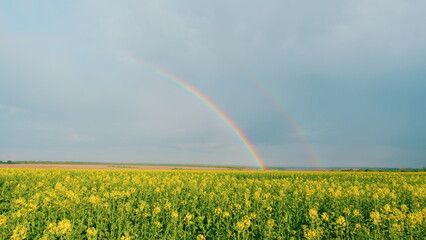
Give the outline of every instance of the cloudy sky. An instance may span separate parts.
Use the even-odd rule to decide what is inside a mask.
[[[142,62],[156,65],[174,74],[202,92],[230,117],[247,136],[269,166],[336,167],[426,167],[426,2],[389,0],[365,1],[215,1],[184,0],[128,1],[94,1],[1,1],[0,6],[0,160],[101,161],[114,162],[257,165],[241,141],[220,117],[199,100]]]

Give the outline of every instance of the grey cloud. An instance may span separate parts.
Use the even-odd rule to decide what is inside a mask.
[[[129,53],[169,70],[203,91],[241,127],[271,165],[313,166],[301,141],[294,135],[296,126],[327,166],[348,166],[352,164],[399,166],[400,159],[408,159],[406,165],[420,167],[424,155],[421,135],[426,130],[420,123],[425,115],[421,105],[424,100],[424,70],[426,30],[424,25],[426,4],[420,1],[335,1],[327,2],[287,1],[217,1],[213,2],[193,1],[82,1],[66,4],[57,2],[48,8],[41,3],[13,4],[0,10],[0,110],[3,135],[0,156],[16,156],[20,159],[108,160],[170,162],[254,164],[241,143],[227,126],[210,110],[192,96],[144,66],[129,60],[122,53]],[[296,124],[291,126],[259,87],[251,83],[244,71],[250,71],[264,84],[281,104]]]

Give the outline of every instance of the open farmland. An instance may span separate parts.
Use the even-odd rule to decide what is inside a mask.
[[[424,239],[426,235],[426,173],[353,173],[331,172],[216,171],[117,170],[57,169],[0,169],[0,239],[292,239]]]
[[[227,167],[209,167],[197,166],[175,165],[141,165],[119,164],[78,164],[72,163],[66,164],[56,163],[44,164],[34,163],[24,164],[18,163],[20,164],[4,164],[0,165],[1,168],[24,168],[47,169],[129,169],[152,170],[251,170],[253,169],[236,168],[238,167],[233,168]]]

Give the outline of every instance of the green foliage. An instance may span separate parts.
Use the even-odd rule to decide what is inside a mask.
[[[420,239],[426,239],[426,173],[381,173],[339,172],[213,171],[183,171],[95,170],[76,170],[0,169],[0,239],[211,239]]]

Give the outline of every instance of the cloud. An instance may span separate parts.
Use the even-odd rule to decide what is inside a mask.
[[[27,111],[26,109],[15,107],[5,105],[1,104],[0,105],[0,112],[2,111],[7,113],[8,114],[12,115],[26,113]]]
[[[333,1],[308,4],[304,1],[244,1],[238,0],[206,2],[189,0],[184,3],[170,0],[148,1],[78,1],[67,4],[58,2],[46,8],[41,4],[0,4],[0,69],[0,127],[2,152],[25,152],[26,159],[34,156],[55,159],[67,154],[72,158],[86,160],[113,157],[135,161],[242,163],[251,163],[241,144],[226,124],[198,100],[152,70],[129,60],[120,53],[127,52],[167,69],[202,91],[237,123],[265,157],[267,164],[311,164],[293,128],[298,128],[325,163],[335,166],[350,164],[354,158],[343,158],[344,153],[372,162],[397,164],[394,157],[382,153],[389,150],[416,167],[424,156],[422,138],[426,129],[421,120],[425,118],[422,103],[426,102],[425,94],[426,28],[426,3],[419,1]],[[263,94],[241,71],[248,68],[270,91]],[[283,105],[296,124],[290,125],[268,99],[268,95]],[[76,154],[72,155],[74,148],[89,148]]]
[[[68,139],[72,141],[85,142],[91,142],[96,141],[96,138],[92,136],[83,135],[79,134],[72,134],[70,135],[69,135]]]

